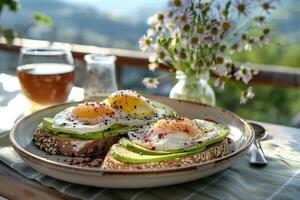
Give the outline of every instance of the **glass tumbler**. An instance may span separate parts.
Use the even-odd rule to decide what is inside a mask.
[[[17,75],[21,86],[22,92],[32,104],[32,111],[38,110],[42,108],[57,104],[62,103],[66,101],[73,86],[75,71],[73,63],[73,59],[70,50],[59,48],[46,47],[44,48],[22,48],[20,52],[19,65],[17,68]]]
[[[86,64],[86,68],[84,82],[84,94],[86,99],[102,96],[107,96],[114,92],[118,90],[116,80],[115,65],[116,57],[111,55],[103,55],[89,54],[84,57]]]

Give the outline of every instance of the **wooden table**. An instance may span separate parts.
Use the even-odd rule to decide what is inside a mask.
[[[71,199],[71,198],[55,190],[42,185],[36,181],[31,180],[24,177],[0,161],[0,196],[10,199]],[[4,74],[0,74],[0,112],[1,114],[0,119],[7,121],[0,123],[0,130],[5,131],[14,123],[14,119],[16,118],[25,110],[26,100],[20,93],[18,83],[15,77],[8,76]],[[281,144],[285,143],[300,152],[299,142],[300,144],[300,129],[293,128],[272,124],[257,122],[266,128],[267,132],[272,136],[272,141],[275,143]],[[83,97],[81,89],[75,88],[70,97],[71,100],[79,100]],[[21,106],[12,106],[17,104],[21,104]],[[22,107],[24,110],[17,110]]]
[[[44,199],[70,199],[70,198],[53,189],[46,187],[35,181],[26,178],[15,171],[0,161],[0,195],[9,199],[13,198],[16,199],[37,199],[35,198]],[[0,77],[0,133],[9,130],[12,126],[15,121],[24,113],[28,112],[30,108],[30,104],[24,96],[20,92],[20,87],[17,78],[13,76],[2,73]],[[78,101],[83,99],[83,89],[76,87],[74,87],[71,92],[68,101]]]

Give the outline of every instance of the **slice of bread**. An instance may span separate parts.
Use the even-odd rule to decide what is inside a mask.
[[[40,149],[50,154],[55,155],[60,155],[76,157],[104,157],[108,151],[110,147],[118,141],[119,137],[111,137],[103,138],[95,140],[86,140],[74,138],[63,137],[58,135],[54,135],[45,131],[39,127],[34,134],[33,143]]]
[[[151,162],[139,164],[124,163],[117,160],[113,158],[110,151],[108,153],[104,160],[104,161],[101,167],[103,169],[129,170],[153,169],[159,169],[174,168],[190,166],[192,165],[201,163],[216,158],[218,158],[227,154],[228,154],[229,150],[229,143],[228,138],[226,138],[222,141],[208,146],[206,150],[200,153],[185,157],[172,159],[164,161],[156,162]]]

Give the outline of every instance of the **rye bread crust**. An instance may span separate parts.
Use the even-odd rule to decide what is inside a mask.
[[[38,128],[34,134],[34,136],[32,140],[34,145],[35,145],[40,149],[52,155],[61,155],[75,157],[104,157],[107,153],[110,147],[118,141],[119,137],[120,136],[103,138],[95,140],[87,140],[72,138],[68,138],[55,135],[47,132],[40,128]]]
[[[222,141],[209,146],[206,150],[200,153],[185,157],[172,159],[166,161],[154,162],[145,163],[139,164],[124,163],[117,160],[113,158],[110,151],[107,154],[101,167],[103,169],[129,170],[153,169],[159,169],[174,168],[191,166],[192,165],[197,164],[210,160],[221,157],[229,153],[229,143],[228,138],[226,138]]]

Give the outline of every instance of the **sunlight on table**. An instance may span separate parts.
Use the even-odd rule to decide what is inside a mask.
[[[1,73],[0,76],[0,111],[1,115],[0,116],[0,132],[8,130],[12,127],[15,121],[19,118],[23,116],[31,113],[31,105],[25,96],[21,94],[20,89],[19,80],[14,76]],[[84,96],[83,93],[83,89],[74,86],[68,98],[68,102],[74,101],[78,101],[83,100]]]

